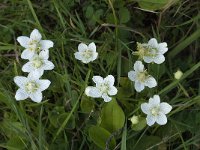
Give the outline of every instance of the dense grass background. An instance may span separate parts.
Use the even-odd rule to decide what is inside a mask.
[[[118,105],[123,109],[126,119],[123,129],[110,133],[112,137],[105,142],[107,149],[113,135],[115,138],[114,149],[129,150],[157,149],[161,150],[170,149],[176,150],[189,149],[195,150],[200,148],[200,73],[199,69],[200,65],[200,46],[199,42],[200,32],[200,4],[199,0],[180,0],[175,3],[170,2],[165,5],[159,7],[160,9],[156,11],[148,11],[141,9],[136,1],[132,0],[42,0],[0,0],[0,7],[0,125],[0,145],[1,149],[19,150],[24,149],[37,149],[42,150],[47,149],[96,150],[100,149],[88,133],[88,129],[93,125],[99,125],[101,121],[101,111],[104,104],[103,99],[90,99],[84,96],[84,92],[85,86],[93,84],[91,79],[93,75],[98,75],[105,76],[112,73],[116,78],[116,85],[119,91],[117,98]],[[38,104],[28,100],[18,102],[13,98],[18,87],[14,84],[13,79],[16,75],[27,75],[20,70],[25,61],[20,58],[21,51],[23,50],[16,41],[17,36],[28,35],[35,28],[39,29],[42,34],[44,39],[51,39],[54,43],[54,47],[50,51],[50,59],[55,65],[55,70],[46,72],[43,78],[51,79],[52,83],[49,89],[44,92],[43,102]],[[153,89],[147,89],[141,93],[136,93],[127,77],[127,73],[132,67],[137,58],[131,54],[136,48],[136,42],[147,42],[151,37],[155,37],[160,41],[168,42],[169,50],[166,54],[166,61],[161,65],[156,65],[152,64],[148,65],[150,72],[158,81],[158,86]],[[139,108],[141,103],[148,100],[153,94],[159,94],[162,101],[166,101],[174,107],[168,118],[168,124],[164,126],[145,127],[144,129],[137,131],[132,130],[131,123],[128,119],[133,115],[143,115]],[[80,42],[89,43],[95,41],[100,58],[87,66],[74,58],[74,52],[77,51],[77,46]],[[173,73],[180,69],[184,72],[182,80],[174,80]]]

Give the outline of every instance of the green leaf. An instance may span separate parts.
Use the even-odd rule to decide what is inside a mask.
[[[86,113],[92,112],[91,111],[94,107],[94,101],[90,99],[90,98],[85,95],[84,95],[81,100],[81,105],[80,103],[81,110]]]
[[[106,130],[105,129],[98,126],[93,126],[89,128],[89,136],[94,143],[101,148],[104,149],[106,148],[106,144],[109,139],[111,135],[111,133]],[[113,137],[109,143],[109,149],[113,149],[115,147],[116,143],[115,139]]]
[[[88,6],[85,13],[86,18],[90,19],[93,15],[94,11],[93,7],[92,6]]]
[[[161,9],[171,1],[172,0],[142,0],[138,2],[139,6],[143,9],[150,10],[157,10]]]
[[[6,145],[11,148],[8,148],[8,150],[18,149],[22,150],[25,149],[26,145],[24,144],[28,142],[23,140],[25,139],[23,139],[17,136],[13,136],[13,137],[10,138],[12,139],[9,139]]]
[[[139,131],[145,128],[146,126],[146,119],[144,117],[140,117],[138,118],[139,120],[137,121],[140,121],[136,124],[132,125],[132,129],[136,131]]]
[[[136,149],[144,150],[150,148],[150,147],[155,145],[160,142],[161,142],[161,139],[157,136],[143,136],[140,140],[139,142],[134,149],[138,150]]]
[[[100,126],[101,126],[111,132],[111,133],[118,130],[124,126],[125,120],[125,115],[123,111],[114,98],[113,100],[107,103],[105,103],[102,109],[101,116],[101,122]]]
[[[127,23],[130,19],[130,13],[128,9],[124,7],[123,7],[119,9],[119,17],[120,23]]]

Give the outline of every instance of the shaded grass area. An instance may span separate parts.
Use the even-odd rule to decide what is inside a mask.
[[[126,2],[122,1],[114,2],[110,0],[106,1],[102,0],[98,1],[88,0],[67,0],[35,1],[25,0],[21,1],[13,0],[11,1],[0,1],[0,98],[0,147],[7,149],[80,149],[100,149],[91,140],[88,134],[88,128],[92,125],[99,124],[100,120],[100,114],[103,103],[101,99],[96,100],[85,98],[84,94],[84,90],[87,85],[92,84],[91,79],[93,75],[99,75],[104,76],[111,74],[115,76],[119,92],[117,99],[118,104],[123,108],[127,120],[123,130],[113,134],[117,142],[115,149],[129,150],[136,149],[200,149],[200,85],[200,65],[199,42],[200,32],[199,17],[200,3],[198,0],[184,1],[179,1],[174,5],[165,10],[158,11],[154,13],[138,9],[137,3],[133,1]],[[13,81],[13,77],[17,75],[26,75],[20,70],[25,61],[20,58],[20,54],[22,49],[16,41],[17,36],[28,35],[35,28],[39,29],[44,38],[54,40],[54,47],[50,51],[50,58],[55,65],[55,69],[45,73],[44,78],[50,79],[52,83],[49,89],[44,92],[44,96],[42,103],[36,104],[29,100],[16,102],[14,98],[15,92],[17,88]],[[153,89],[147,89],[141,93],[134,92],[133,86],[128,87],[123,87],[123,82],[131,82],[126,80],[128,71],[133,67],[133,63],[138,59],[130,53],[136,50],[136,42],[147,42],[151,37],[155,37],[160,41],[167,41],[169,49],[166,55],[166,62],[159,66],[152,64],[148,65],[151,74],[157,79],[159,86]],[[169,103],[173,106],[173,110],[170,114],[168,125],[162,126],[147,127],[139,131],[132,131],[129,119],[133,114],[142,115],[139,108],[141,103],[148,100],[151,96],[158,93],[161,95],[161,100]],[[93,41],[96,43],[99,56],[97,60],[87,66],[74,58],[74,53],[77,49],[77,45],[81,42],[88,43]],[[173,74],[177,69],[181,69],[184,73],[182,78],[178,81],[174,79]],[[91,109],[85,111],[82,102],[84,98],[90,102]]]

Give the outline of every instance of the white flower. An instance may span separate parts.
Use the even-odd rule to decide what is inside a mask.
[[[30,97],[33,101],[38,103],[41,102],[42,98],[42,91],[43,91],[48,88],[51,82],[49,80],[43,79],[39,79],[40,77],[40,75],[36,73],[31,73],[27,76],[29,77],[20,76],[16,76],[14,79],[14,81],[19,87],[19,88],[16,93],[15,97],[17,101],[26,99]]]
[[[144,88],[146,86],[150,88],[152,88],[156,86],[157,86],[157,82],[156,81],[152,76],[148,74],[146,70],[145,71],[144,66],[141,61],[136,61],[134,65],[134,71],[132,71],[128,72],[128,77],[130,80],[135,82],[135,88],[137,92],[141,92]]]
[[[29,59],[33,57],[33,55],[41,51],[42,50],[47,50],[52,47],[53,47],[53,42],[49,40],[41,40],[42,37],[40,33],[37,29],[35,29],[31,32],[30,37],[30,38],[26,36],[21,36],[17,38],[17,40],[20,44],[20,45],[24,47],[26,49],[22,52],[21,57],[23,59]]]
[[[96,51],[96,46],[94,42],[90,43],[87,47],[87,45],[83,43],[80,43],[78,46],[78,52],[75,52],[74,54],[76,59],[80,60],[84,63],[88,63],[95,60],[96,58],[97,60],[98,53]]]
[[[40,52],[38,56],[38,54],[36,54],[31,58],[29,59],[29,63],[28,61],[22,68],[22,71],[25,72],[32,72],[36,71],[35,72],[40,74],[42,76],[44,72],[44,70],[52,70],[54,68],[54,64],[50,61],[48,61],[49,55],[49,50],[45,50],[44,52],[44,50]]]
[[[107,77],[103,79],[101,76],[93,76],[92,80],[96,83],[96,87],[90,86],[88,86],[85,90],[85,94],[90,97],[97,98],[103,97],[101,98],[103,98],[105,102],[108,102],[112,100],[112,99],[113,98],[109,97],[117,94],[117,88],[113,86],[115,81],[115,79],[112,75],[108,75]],[[111,96],[108,96],[109,95]]]
[[[148,43],[146,43],[140,44],[142,43],[137,43],[137,48],[139,55],[144,61],[144,62],[149,63],[153,62],[157,64],[160,64],[164,62],[165,60],[165,58],[163,54],[167,52],[168,51],[167,44],[166,42],[160,43],[159,44],[155,38],[153,38],[149,40]]]
[[[147,116],[146,120],[148,125],[151,126],[156,122],[160,125],[165,125],[167,123],[167,119],[166,114],[167,114],[172,110],[172,106],[165,102],[160,103],[160,97],[158,95],[154,95],[152,99],[151,97],[149,100],[149,103],[145,103],[141,104],[141,108],[144,113],[148,115]]]

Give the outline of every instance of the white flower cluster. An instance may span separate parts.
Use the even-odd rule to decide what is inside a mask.
[[[43,91],[48,88],[51,82],[48,80],[44,79],[40,79],[44,72],[44,70],[51,70],[54,68],[54,64],[50,61],[48,61],[49,55],[49,48],[53,47],[53,42],[49,40],[42,40],[42,37],[40,33],[37,29],[35,29],[31,32],[30,37],[22,36],[18,37],[17,40],[20,44],[21,46],[25,48],[26,49],[22,52],[21,57],[23,59],[28,59],[29,61],[22,67],[22,71],[25,72],[29,73],[27,77],[21,76],[17,76],[14,78],[14,82],[20,87],[17,91],[15,96],[16,100],[23,100],[29,98],[30,98],[35,102],[41,102],[42,98],[42,91]]]

